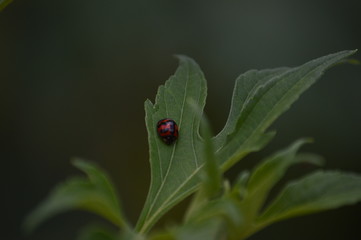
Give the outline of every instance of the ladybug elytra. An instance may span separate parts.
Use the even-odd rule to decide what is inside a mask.
[[[178,136],[178,126],[174,120],[167,118],[166,118],[158,121],[157,126],[157,132],[159,136],[165,144],[169,145],[173,143],[177,140]]]

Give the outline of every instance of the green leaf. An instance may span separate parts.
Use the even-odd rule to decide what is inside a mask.
[[[150,151],[151,177],[151,184],[147,199],[137,225],[137,230],[142,233],[147,232],[156,221],[171,207],[194,191],[200,183],[200,176],[199,172],[204,164],[203,149],[203,144],[199,132],[199,128],[201,117],[188,102],[193,101],[202,112],[205,103],[206,93],[206,83],[203,74],[196,63],[191,59],[183,56],[179,56],[180,64],[175,74],[164,85],[159,87],[155,104],[152,104],[148,99],[145,103],[146,121]],[[176,121],[179,127],[179,139],[172,145],[167,145],[163,143],[157,135],[156,128],[157,121],[164,118],[171,118]]]
[[[242,224],[244,219],[239,210],[239,201],[238,201],[227,195],[221,196],[221,198],[214,200],[208,202],[196,210],[193,214],[188,220],[187,222],[191,224],[191,225],[199,222],[203,222],[215,218],[221,218],[227,221],[231,225],[238,226]]]
[[[180,56],[180,65],[175,74],[164,85],[159,87],[154,105],[150,100],[145,101],[146,121],[150,149],[151,183],[149,193],[137,225],[136,230],[142,233],[147,232],[161,216],[173,206],[196,190],[202,180],[199,173],[205,162],[205,157],[203,151],[204,143],[199,135],[199,127],[201,118],[187,102],[194,101],[202,112],[205,103],[206,93],[206,81],[198,65],[190,58]],[[342,51],[309,62],[299,67],[291,68],[282,68],[258,71],[252,70],[242,75],[237,79],[233,95],[230,113],[225,128],[212,140],[216,155],[223,172],[250,152],[259,150],[268,143],[275,133],[271,132],[265,132],[272,122],[282,113],[310,86],[320,77],[325,70],[356,51]],[[170,146],[165,144],[157,137],[156,128],[157,121],[164,118],[172,118],[178,123],[180,136],[176,143]]]
[[[203,181],[203,185],[205,189],[206,194],[208,198],[212,198],[216,196],[220,191],[222,187],[222,175],[221,171],[219,167],[218,161],[215,156],[213,143],[211,139],[212,137],[212,133],[208,119],[203,115],[201,127],[201,131],[204,141],[204,156],[206,160],[205,165],[205,176]]]
[[[12,0],[0,0],[0,11],[2,11],[6,6],[12,2]]]
[[[259,218],[257,222],[262,227],[274,222],[293,217],[336,208],[344,205],[351,204],[361,201],[361,176],[353,174],[332,171],[324,172],[320,171],[309,175],[301,179],[288,184],[275,200],[270,205]]]
[[[309,140],[303,139],[297,141],[290,146],[286,149],[282,151],[278,152],[272,156],[264,160],[260,165],[255,168],[250,177],[247,187],[247,192],[245,197],[243,201],[244,207],[252,219],[258,214],[258,212],[263,205],[270,191],[277,182],[282,178],[289,167],[293,164],[297,163],[296,153],[301,146]],[[308,160],[305,157],[304,160]]]
[[[78,168],[87,174],[88,178],[74,177],[56,187],[49,195],[25,220],[24,226],[26,231],[31,231],[41,223],[56,214],[72,209],[83,209],[98,214],[102,216],[119,227],[127,227],[113,186],[106,174],[93,164],[77,159],[72,163]]]
[[[210,220],[196,224],[192,224],[186,225],[179,229],[175,234],[177,240],[198,240],[202,239],[213,240],[224,239],[225,232],[221,230],[223,226],[222,222],[218,219],[212,219]]]
[[[202,151],[204,152],[204,156],[206,160],[202,177],[202,184],[200,189],[196,193],[193,197],[191,202],[188,207],[184,215],[184,219],[187,220],[191,215],[192,217],[193,212],[208,202],[208,200],[212,199],[219,195],[222,189],[222,173],[219,167],[218,162],[214,153],[214,149],[213,142],[211,138],[213,136],[208,119],[203,115],[201,125],[201,134],[203,138],[204,142],[204,148]],[[193,106],[196,112],[201,116],[202,113],[192,101],[190,106]]]
[[[217,157],[221,160],[222,167],[225,171],[236,162],[250,152],[259,150],[273,137],[274,133],[265,133],[266,129],[273,123],[276,118],[290,107],[293,102],[322,75],[325,70],[357,51],[342,51],[337,53],[328,55],[311,61],[298,67],[256,71],[256,70],[249,71],[242,75],[237,79],[233,95],[230,113],[226,124],[224,128],[214,139]]]
[[[227,142],[227,138],[235,132],[237,131],[236,127],[238,127],[237,124],[240,120],[241,115],[244,119],[246,116],[246,106],[256,103],[253,98],[255,94],[259,89],[276,76],[280,75],[290,68],[275,68],[277,69],[255,70],[250,70],[245,73],[240,75],[236,80],[232,98],[231,106],[228,118],[226,123],[224,127],[220,133],[214,138],[214,142],[218,149],[222,148]]]
[[[239,174],[229,194],[232,198],[237,199],[244,199],[244,198],[247,193],[247,183],[249,179],[250,175],[249,171],[245,170],[240,173]]]
[[[320,158],[313,154],[297,154],[297,152],[302,145],[310,141],[310,139],[302,139],[293,143],[287,148],[272,155],[264,160],[253,170],[246,186],[244,182],[247,178],[247,174],[240,178],[240,184],[235,184],[230,194],[232,198],[240,202],[239,210],[243,215],[245,220],[243,224],[238,226],[235,233],[238,238],[236,239],[243,239],[258,230],[258,226],[255,223],[260,211],[268,197],[270,191],[275,185],[284,175],[289,167],[296,163],[305,162],[313,164],[320,164]],[[237,195],[237,188],[242,188],[238,191],[242,194]]]
[[[93,224],[87,226],[80,231],[77,238],[75,239],[80,240],[121,240],[120,235],[118,232],[112,231],[109,229],[105,227],[99,225],[95,225]]]

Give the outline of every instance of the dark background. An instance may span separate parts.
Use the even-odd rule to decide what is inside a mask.
[[[324,0],[226,1],[96,0],[82,1],[16,0],[0,13],[1,163],[1,239],[73,239],[80,226],[100,219],[88,213],[76,212],[62,214],[45,223],[29,237],[24,237],[20,229],[22,220],[47,194],[52,187],[69,176],[80,173],[69,164],[70,157],[77,156],[95,161],[109,172],[119,191],[125,210],[131,221],[135,222],[145,199],[150,178],[147,141],[144,119],[143,103],[146,98],[154,99],[157,89],[175,70],[178,64],[173,54],[185,54],[195,59],[200,65],[208,80],[209,91],[206,111],[216,132],[221,129],[226,119],[235,78],[246,70],[298,65],[317,57],[342,50],[361,48],[361,8],[358,0],[335,1]],[[240,169],[252,167],[259,159],[301,137],[312,136],[316,142],[303,149],[319,153],[327,159],[327,168],[361,173],[360,133],[361,65],[340,65],[328,71],[317,84],[304,94],[298,102],[271,127],[279,132],[271,144],[260,153],[250,155],[226,175],[231,179]],[[250,239],[358,239],[361,216],[361,204],[308,216],[276,224],[257,234]],[[182,210],[178,208],[164,218],[166,223],[172,214],[177,218]],[[300,170],[293,168],[289,177],[298,176]],[[361,59],[358,52],[354,57]]]

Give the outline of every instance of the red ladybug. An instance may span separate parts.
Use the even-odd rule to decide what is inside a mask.
[[[163,141],[165,144],[170,145],[176,141],[178,137],[178,126],[174,120],[167,118],[166,118],[158,121],[157,126],[157,132],[159,136]]]

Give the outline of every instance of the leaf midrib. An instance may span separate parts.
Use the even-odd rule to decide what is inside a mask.
[[[176,191],[167,198],[153,215],[149,218],[149,214],[151,213],[164,186],[166,182],[169,172],[171,168],[174,157],[175,150],[177,143],[176,141],[173,146],[173,148],[171,158],[165,175],[164,178],[162,176],[162,181],[161,185],[158,190],[145,218],[146,219],[150,219],[149,220],[145,222],[140,232],[142,232],[143,229],[147,229],[148,222],[152,223],[152,219],[156,218],[159,213],[162,212],[162,206],[164,206],[168,203],[169,199],[173,197],[188,181],[188,179],[182,184],[178,187]],[[179,123],[179,128],[180,130],[182,125],[183,119],[184,107],[185,105],[188,88],[188,83],[190,80],[189,65],[186,69],[186,74],[187,78],[185,86],[185,90],[181,108],[181,111]],[[159,157],[159,151],[158,144],[157,142],[158,155]],[[194,170],[194,176],[198,171],[197,169],[195,172]],[[190,174],[190,178],[194,177]],[[167,111],[167,106],[166,108],[166,113]],[[163,175],[162,170],[161,173]],[[160,157],[158,158],[161,159]]]
[[[204,164],[201,164],[194,172],[194,173],[187,178],[163,203],[160,208],[148,219],[149,215],[152,210],[162,188],[163,188],[165,180],[164,180],[158,192],[157,193],[152,205],[148,212],[146,219],[147,220],[140,231],[141,233],[143,229],[147,229],[148,225],[152,224],[152,220],[157,218],[157,217],[163,210],[162,206],[166,206],[170,199],[177,194],[184,185],[202,168]],[[305,79],[310,75],[314,73],[322,64],[320,64],[301,78],[278,100],[276,104],[273,105],[271,109],[260,122],[249,137],[246,140],[243,144],[244,145],[250,141],[263,125],[265,121],[274,110],[274,109],[278,107],[281,102],[287,97],[288,97],[290,93],[294,91],[299,82],[303,81]],[[299,67],[295,69],[294,68],[284,72],[282,75],[285,75],[292,71],[296,71]],[[263,96],[279,84],[276,84],[266,91],[262,96]],[[267,85],[269,82],[263,84],[258,86],[257,88]],[[187,75],[187,79],[186,83],[188,84],[189,78],[189,72]],[[242,105],[242,110],[246,106],[245,101]],[[249,99],[252,94],[249,94],[246,100]],[[226,161],[222,164],[222,168],[225,165]],[[166,179],[167,175],[166,173],[165,179]],[[185,102],[185,97],[183,102]],[[169,166],[168,170],[171,168]],[[183,107],[182,112],[183,114]],[[216,150],[219,151],[220,149]],[[230,157],[231,158],[234,156]]]
[[[271,109],[262,119],[258,125],[252,132],[252,133],[245,141],[242,145],[245,145],[250,141],[263,125],[266,119],[268,119],[268,116],[272,113],[275,108],[279,106],[279,104],[287,97],[285,96],[289,96],[290,92],[292,92],[297,85],[298,87],[299,82],[303,81],[305,79],[311,74],[315,72],[321,65],[325,64],[326,63],[322,63],[318,65],[313,69],[313,70],[309,72],[303,77],[298,80],[277,102],[277,103],[273,105]],[[296,67],[298,68],[293,68],[288,70],[281,74],[281,75],[285,75],[292,71],[295,71],[299,69],[301,67]],[[266,91],[262,96],[262,97],[266,94],[272,89],[279,84],[275,84],[275,85]],[[222,170],[227,163],[227,160],[222,164]],[[229,159],[233,158],[236,153],[234,153]]]
[[[145,219],[147,219],[143,225],[139,232],[142,233],[144,233],[148,227],[149,226],[152,224],[153,219],[157,219],[158,215],[161,214],[164,208],[161,206],[166,206],[169,201],[186,185],[199,171],[204,165],[204,163],[202,163],[184,182],[169,196],[152,216],[153,217],[147,218]],[[185,195],[192,191],[198,187],[198,184],[196,185],[188,191],[184,192],[183,196],[184,195]],[[150,211],[149,211],[147,215],[148,217]],[[173,200],[176,201],[176,199]]]

